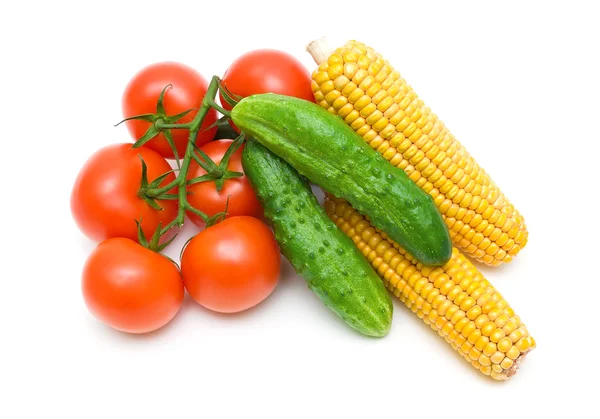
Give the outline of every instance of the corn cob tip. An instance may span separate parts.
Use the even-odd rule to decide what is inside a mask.
[[[327,37],[321,37],[320,39],[314,40],[308,44],[306,50],[310,54],[317,65],[321,64],[324,61],[335,51],[330,47],[326,38]]]
[[[505,371],[502,377],[502,380],[507,380],[517,373],[518,369],[525,359],[527,354],[531,351],[531,348],[521,353],[515,360],[512,366]]]

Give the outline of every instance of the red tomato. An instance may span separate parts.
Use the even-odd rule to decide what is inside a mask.
[[[210,310],[226,313],[240,312],[258,304],[268,297],[275,288],[280,274],[280,255],[277,243],[271,230],[263,223],[255,218],[244,216],[240,216],[227,219],[201,232],[190,241],[184,250],[181,261],[181,270],[187,292],[200,304]]]
[[[211,216],[224,211],[229,196],[228,217],[244,215],[261,217],[263,213],[262,207],[246,175],[236,178],[231,178],[225,181],[219,194],[217,191],[215,182],[211,181],[199,183],[188,186],[188,191],[192,193],[188,197],[188,202],[196,208]],[[224,139],[211,142],[200,147],[217,165],[221,162],[223,156],[231,144],[233,140]],[[244,173],[241,161],[244,144],[231,155],[228,164],[228,170]],[[193,160],[188,171],[188,179],[205,175],[206,171]],[[188,211],[188,217],[196,224],[202,227],[204,223],[200,217]]]
[[[146,67],[136,74],[127,85],[122,98],[122,106],[123,118],[150,113],[156,113],[157,102],[161,92],[168,84],[173,86],[166,91],[164,98],[164,107],[167,116],[172,116],[189,109],[195,109],[177,122],[182,123],[190,122],[196,114],[206,93],[208,85],[203,76],[192,68],[176,62],[161,62]],[[213,139],[217,127],[202,131],[217,120],[217,112],[212,108],[208,113],[195,140],[199,146]],[[146,146],[156,151],[166,158],[171,158],[175,156],[162,133],[148,142]],[[173,129],[171,132],[180,158],[184,157],[189,135],[189,130]],[[135,140],[141,138],[150,126],[150,122],[138,120],[131,120],[126,122],[129,132]]]
[[[121,143],[108,146],[97,151],[88,159],[80,171],[73,186],[70,203],[73,216],[80,230],[89,238],[96,241],[101,241],[114,237],[125,237],[137,241],[137,231],[136,220],[141,220],[142,228],[147,238],[151,237],[161,221],[163,227],[173,220],[177,215],[178,204],[175,200],[156,201],[163,210],[157,211],[138,195],[141,184],[142,166],[140,155],[146,163],[148,180],[151,181],[172,169],[166,160],[154,151],[143,147],[133,149],[130,144]],[[176,175],[171,174],[162,182],[163,186],[174,180]]]
[[[311,77],[309,72],[299,60],[286,52],[268,49],[260,49],[245,53],[232,63],[226,71],[221,82],[229,92],[244,97],[255,94],[268,93],[274,93],[292,96],[314,102],[314,98],[311,86]],[[228,110],[232,108],[221,96],[221,105]],[[240,131],[231,123],[238,133]]]
[[[100,243],[88,258],[84,266],[82,277],[82,290],[85,303],[94,316],[111,327],[121,331],[133,333],[144,333],[153,331],[167,324],[177,313],[181,307],[184,295],[184,288],[179,271],[173,263],[163,256],[147,249],[129,239],[121,238],[113,238]]]

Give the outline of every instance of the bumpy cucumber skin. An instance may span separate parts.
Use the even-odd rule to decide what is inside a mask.
[[[450,259],[453,250],[448,229],[432,198],[409,179],[404,171],[391,165],[338,117],[331,114],[316,104],[296,98],[273,94],[263,94],[247,97],[235,106],[232,112],[232,119],[236,125],[271,151],[281,157],[308,179],[333,194],[345,199],[360,212],[368,216],[373,225],[385,232],[418,260],[429,266],[441,266]]]
[[[272,221],[276,238],[284,255],[308,284],[309,288],[333,311],[356,330],[368,336],[381,337],[386,335],[391,326],[393,310],[391,299],[379,277],[345,234],[339,230],[327,216],[312,192],[308,183],[288,164],[256,142],[250,140],[245,146],[242,162],[245,172],[263,205],[266,217]]]

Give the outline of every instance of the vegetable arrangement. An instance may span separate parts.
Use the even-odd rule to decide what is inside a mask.
[[[238,57],[221,77],[213,76],[209,84],[196,70],[176,62],[155,63],[139,71],[126,86],[122,101],[123,119],[136,143],[109,145],[93,154],[78,173],[71,195],[71,209],[76,224],[87,237],[100,243],[86,261],[82,276],[82,295],[92,315],[113,328],[130,333],[147,333],[168,324],[180,310],[185,292],[206,309],[231,314],[254,307],[271,295],[279,280],[281,253],[320,300],[352,328],[367,336],[382,337],[389,333],[394,308],[386,287],[451,344],[462,356],[483,373],[501,381],[510,378],[536,343],[506,301],[459,250],[476,260],[493,266],[511,260],[528,241],[523,219],[484,172],[392,67],[372,49],[354,40],[332,52],[323,39],[309,44],[308,50],[320,66],[311,75],[295,57],[278,50],[255,50]],[[160,253],[171,244],[186,218],[204,229],[185,244],[178,262]],[[312,192],[309,181],[327,191],[324,209]]]

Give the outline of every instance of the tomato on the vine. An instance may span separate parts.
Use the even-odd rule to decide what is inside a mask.
[[[240,216],[227,219],[202,231],[191,240],[184,249],[181,261],[181,270],[187,292],[200,304],[210,310],[226,313],[240,312],[258,304],[270,295],[277,285],[280,272],[280,251],[273,234],[267,226],[256,218],[245,216]]]
[[[309,72],[299,60],[286,52],[270,49],[260,49],[247,52],[235,60],[227,69],[222,79],[222,85],[232,94],[245,97],[255,94],[268,93],[275,93],[299,98],[315,102],[311,86],[311,77]],[[220,100],[223,107],[228,110],[232,108],[220,93]]]
[[[218,193],[216,183],[212,181],[206,181],[189,185],[187,189],[189,193],[187,199],[192,206],[211,216],[223,211],[227,208],[227,217],[246,215],[256,217],[261,217],[263,213],[262,207],[247,177],[244,175],[240,177],[230,178],[224,181],[222,189]],[[224,155],[234,140],[223,139],[210,142],[200,147],[203,152],[207,154],[216,165],[220,163]],[[227,166],[227,170],[244,173],[241,161],[244,145],[242,145],[230,156]],[[192,160],[187,176],[188,180],[208,174],[205,169]],[[203,220],[188,210],[187,216],[197,225],[204,226]]]
[[[181,307],[184,295],[184,286],[179,272],[174,263],[163,256],[143,247],[129,239],[121,238],[112,238],[99,244],[89,256],[84,266],[82,277],[82,290],[85,303],[94,316],[106,324],[118,330],[133,333],[144,333],[153,331],[167,324],[177,313]]]
[[[173,116],[190,109],[194,109],[176,122],[185,123],[192,121],[198,110],[206,93],[208,85],[206,79],[194,69],[183,64],[175,62],[160,62],[146,67],[133,76],[125,88],[122,100],[123,119],[144,114],[155,114],[157,110],[157,103],[161,93],[166,86],[171,85],[165,92],[164,101],[164,108],[167,116]],[[215,110],[211,109],[204,120],[196,139],[196,144],[200,145],[212,140],[216,131],[216,127],[205,130],[217,120],[217,114]],[[148,142],[146,146],[156,151],[166,158],[173,158],[174,154],[162,132]],[[172,129],[171,133],[180,159],[184,156],[188,140],[189,131],[184,129]],[[130,120],[125,122],[130,133],[136,141],[142,137],[151,125],[151,122],[143,120]]]
[[[94,153],[84,164],[77,177],[71,193],[71,209],[75,222],[83,233],[92,240],[101,241],[114,237],[124,237],[134,240],[138,238],[136,220],[141,222],[142,229],[146,237],[152,237],[160,222],[163,228],[177,216],[178,205],[176,200],[155,200],[161,210],[155,209],[139,195],[142,176],[142,160],[146,163],[148,180],[152,181],[172,169],[165,159],[156,152],[143,146],[133,150],[130,144],[120,143],[104,147]],[[171,172],[160,185],[164,186],[175,179],[175,175]]]

